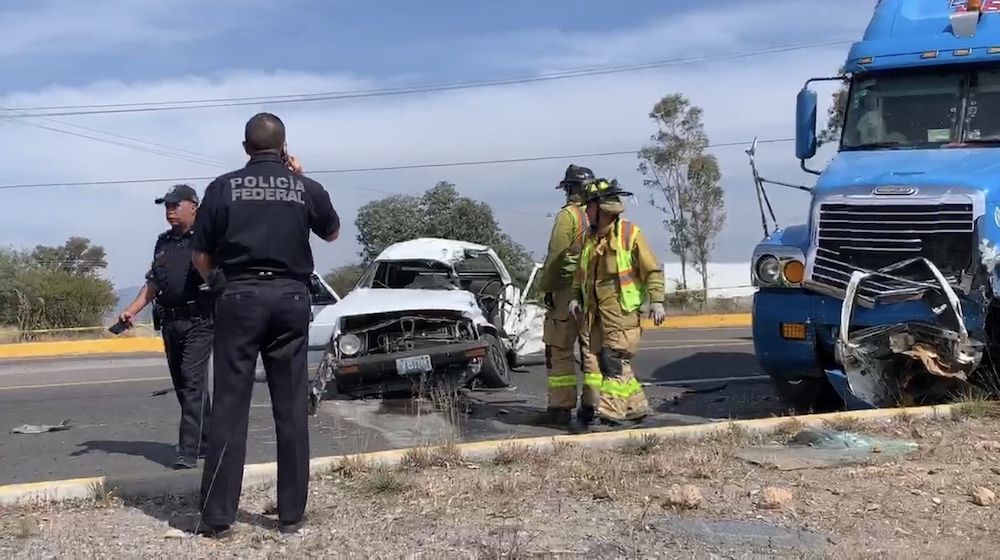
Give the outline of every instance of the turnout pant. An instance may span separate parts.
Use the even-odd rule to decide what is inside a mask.
[[[568,314],[567,310],[571,295],[569,289],[553,293],[554,308],[547,310],[544,326],[543,337],[548,385],[548,409],[572,409],[577,405],[578,388],[577,364],[574,353],[575,347],[579,346],[583,375],[583,384],[581,405],[597,408],[602,378],[596,356],[590,352],[587,337],[581,335],[578,322]]]
[[[207,372],[213,344],[213,323],[211,318],[195,318],[173,319],[165,321],[162,328],[162,336],[169,370],[180,409],[178,444],[178,454],[194,463],[206,451],[207,431],[211,415],[211,403],[208,397]]]
[[[310,455],[307,416],[307,353],[310,301],[306,284],[296,280],[277,278],[268,280],[248,280],[230,281],[217,299],[215,316],[216,328],[214,352],[214,414],[209,433],[208,453],[203,472],[201,495],[204,525],[227,526],[235,522],[241,494],[250,408],[258,352],[262,359],[270,395],[277,439],[277,499],[279,520],[284,523],[296,523],[302,519],[307,499]]]
[[[632,369],[631,362],[638,348],[641,334],[641,328],[605,331],[599,316],[594,318],[594,322],[591,332],[591,342],[594,348],[599,349],[599,363],[603,378],[600,391],[600,398],[597,414],[599,418],[617,422],[643,418],[651,412],[644,391]]]

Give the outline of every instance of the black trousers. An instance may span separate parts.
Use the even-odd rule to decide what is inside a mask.
[[[212,411],[211,403],[208,397],[207,372],[213,344],[213,322],[210,318],[170,319],[163,323],[162,334],[168,365],[176,395],[181,410],[178,441],[179,454],[193,462],[206,451],[207,431]]]
[[[230,281],[216,301],[215,321],[213,422],[210,426],[207,456],[203,472],[201,491],[203,523],[210,526],[232,525],[236,518],[242,486],[249,415],[258,352],[266,372],[277,438],[277,483],[278,517],[281,522],[294,523],[302,520],[307,500],[310,455],[307,416],[308,388],[307,354],[310,301],[306,284],[287,279]]]

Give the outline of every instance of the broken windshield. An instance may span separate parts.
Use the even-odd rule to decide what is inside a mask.
[[[381,261],[374,263],[360,281],[360,287],[364,288],[385,289],[414,289],[453,290],[460,289],[453,270],[443,263],[434,261],[413,260],[415,261]]]

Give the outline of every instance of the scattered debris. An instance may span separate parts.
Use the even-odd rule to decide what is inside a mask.
[[[189,538],[189,535],[183,531],[179,529],[174,528],[165,532],[163,536],[164,539],[184,539]]]
[[[975,447],[977,450],[996,451],[1000,450],[1000,442],[994,441],[981,441],[976,444]]]
[[[683,485],[673,484],[666,495],[665,505],[683,509],[696,509],[700,507],[703,501],[702,493],[698,487],[690,484]]]
[[[788,489],[773,487],[768,487],[763,490],[758,506],[762,508],[775,510],[780,509],[790,504],[793,500],[793,495]]]
[[[171,388],[167,389],[164,389],[155,391],[150,394],[150,396],[162,396],[170,393],[175,391],[175,389]]]
[[[736,450],[735,457],[757,465],[786,471],[816,468],[827,468],[869,463],[875,455],[886,461],[898,456],[915,451],[919,446],[914,442],[879,439],[851,432],[807,429],[799,432],[784,446],[756,446]]]
[[[38,425],[24,424],[11,429],[11,434],[39,434],[43,433],[68,430],[70,426],[71,421],[67,419],[56,425]]]
[[[987,488],[979,487],[972,492],[972,502],[979,506],[989,506],[995,504],[997,500],[996,494]]]

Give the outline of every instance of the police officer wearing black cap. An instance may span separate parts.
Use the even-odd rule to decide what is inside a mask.
[[[181,411],[175,468],[195,468],[199,457],[204,456],[208,422],[211,415],[211,404],[207,394],[206,376],[213,344],[213,328],[211,294],[200,288],[203,284],[202,278],[193,265],[191,242],[197,213],[198,197],[194,189],[181,183],[154,201],[165,206],[166,220],[172,227],[157,237],[152,264],[146,276],[146,282],[133,302],[121,313],[119,320],[131,327],[135,316],[150,303],[154,304],[154,313],[162,323],[162,335],[169,369]]]
[[[211,537],[227,536],[236,518],[244,467],[249,413],[257,355],[261,355],[271,399],[277,439],[277,493],[278,519],[282,533],[295,533],[302,525],[307,498],[309,465],[307,342],[310,317],[309,279],[314,267],[309,231],[330,242],[339,236],[340,220],[323,186],[301,174],[301,165],[285,151],[285,126],[276,116],[263,112],[251,118],[246,125],[244,147],[250,159],[244,168],[216,178],[207,188],[192,242],[194,263],[217,295],[215,312],[216,332],[214,348],[214,413],[201,489],[202,511],[198,530]]]

